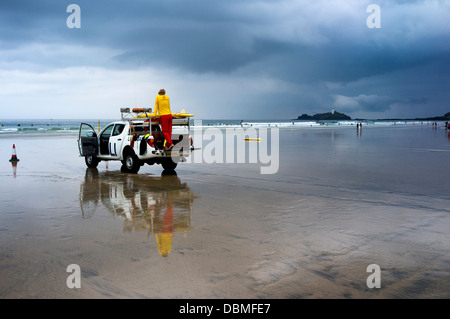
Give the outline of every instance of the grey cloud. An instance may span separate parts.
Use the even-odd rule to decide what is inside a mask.
[[[282,98],[287,110],[306,104],[312,109],[332,100],[333,95],[356,97],[359,109],[367,111],[389,111],[392,103],[403,103],[410,98],[409,104],[426,105],[435,101],[445,101],[448,96],[444,87],[450,72],[449,31],[446,25],[433,27],[430,31],[418,28],[415,21],[408,21],[408,8],[426,3],[422,1],[379,1],[382,8],[382,28],[378,30],[369,29],[364,25],[367,14],[363,2],[350,2],[357,15],[340,12],[339,2],[317,1],[280,2],[281,13],[277,11],[278,3],[271,1],[176,0],[154,1],[109,1],[5,0],[0,3],[0,66],[14,68],[31,64],[37,65],[41,70],[74,66],[100,66],[105,68],[128,69],[150,66],[154,68],[168,68],[179,71],[180,77],[187,73],[200,75],[209,74],[226,77],[243,75],[257,79],[260,75],[316,90],[312,93],[295,92]],[[71,2],[81,6],[82,28],[77,30],[66,28],[67,7]],[[334,89],[317,91],[317,84],[326,82],[341,83]],[[420,21],[433,21],[424,11]],[[365,84],[360,86],[350,85],[365,79]],[[260,105],[263,99],[255,98],[255,105]],[[290,6],[295,6],[294,14],[289,14]],[[311,13],[318,11],[321,20]],[[42,47],[52,52],[39,52]],[[332,10],[323,10],[328,6],[334,6]],[[436,14],[436,10],[430,6],[432,14]],[[269,102],[265,108],[272,108]],[[343,19],[335,19],[341,14]],[[320,100],[316,95],[324,95]]]
[[[383,112],[391,109],[394,104],[415,105],[424,105],[428,102],[428,98],[422,97],[417,98],[413,97],[406,98],[402,98],[387,96],[371,95],[367,95],[363,94],[358,96],[336,96],[334,105],[335,105],[341,110],[345,111],[354,112],[355,110],[373,113],[374,112]]]
[[[234,7],[243,5],[242,1],[183,1],[179,0],[159,2],[139,1],[128,2],[120,1],[97,2],[83,0],[75,1],[82,8],[82,29],[70,30],[64,25],[68,14],[64,10],[71,1],[31,1],[19,0],[2,2],[0,6],[1,17],[7,19],[0,23],[1,41],[8,45],[15,43],[40,42],[64,45],[99,46],[122,52],[114,60],[128,67],[135,65],[168,65],[195,73],[226,73],[254,65],[256,71],[263,69],[274,76],[294,81],[353,81],[360,78],[381,74],[427,62],[433,54],[448,53],[442,46],[442,38],[400,42],[393,44],[385,39],[390,30],[370,30],[364,27],[363,37],[349,35],[344,39],[339,37],[340,33],[335,30],[341,26],[323,27],[317,24],[314,17],[301,17],[312,20],[309,24],[327,41],[322,44],[313,45],[288,39],[276,38],[271,34],[256,33],[249,30],[267,27],[261,19],[250,19],[253,1],[245,1],[247,12],[240,12]],[[80,63],[85,63],[86,58],[80,55]],[[361,11],[362,22],[366,13]],[[376,34],[385,33],[384,39]],[[72,59],[67,63],[78,63]],[[117,66],[112,60],[111,66]],[[354,30],[355,34],[362,31]]]

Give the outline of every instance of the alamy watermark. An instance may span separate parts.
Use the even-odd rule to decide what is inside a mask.
[[[367,266],[366,272],[371,273],[368,277],[366,281],[367,287],[371,289],[374,288],[381,288],[381,270],[379,265],[375,264],[371,264]],[[67,277],[66,284],[69,289],[77,288],[81,288],[81,269],[79,265],[75,264],[71,264],[67,267],[66,271],[72,274]]]
[[[368,276],[368,277],[366,281],[367,287],[372,289],[373,288],[381,288],[381,270],[379,265],[375,264],[371,264],[367,267],[366,271],[372,274]]]
[[[370,4],[367,8],[367,13],[371,13],[368,17],[366,21],[366,23],[367,27],[371,29],[376,28],[381,28],[381,9],[379,5],[375,4]]]
[[[369,4],[366,9],[367,13],[370,13],[366,21],[367,27],[372,29],[375,28],[381,28],[381,9],[379,5],[375,4]],[[71,14],[67,18],[66,23],[67,27],[71,29],[76,28],[81,28],[81,7],[76,4],[71,4],[67,6],[66,12]]]
[[[201,120],[195,120],[191,134],[193,141],[193,145],[195,149],[190,156],[186,158],[186,162],[191,163],[223,163],[230,164],[241,163],[260,164],[260,174],[277,174],[280,162],[279,155],[279,127],[229,127],[225,128],[213,127],[205,127]],[[177,150],[176,145],[174,150]]]
[[[81,28],[81,9],[79,5],[75,4],[71,4],[67,7],[66,11],[67,13],[71,13],[67,18],[66,23],[67,27],[71,29],[76,28]]]
[[[75,264],[71,264],[67,267],[66,271],[72,274],[67,277],[66,283],[67,287],[71,289],[76,288],[81,288],[81,270],[79,265]]]

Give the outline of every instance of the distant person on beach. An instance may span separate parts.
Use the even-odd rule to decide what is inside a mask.
[[[172,129],[172,115],[170,107],[170,102],[169,97],[164,93],[166,93],[164,89],[160,89],[156,97],[155,104],[154,116],[159,113],[160,117],[161,130],[165,138],[165,145],[164,150],[170,150],[174,145],[171,139]]]

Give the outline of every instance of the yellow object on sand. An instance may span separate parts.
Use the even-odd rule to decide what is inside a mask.
[[[262,140],[259,138],[244,138],[245,141],[255,141],[259,142]]]

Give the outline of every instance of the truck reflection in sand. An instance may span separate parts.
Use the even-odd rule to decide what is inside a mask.
[[[154,235],[160,255],[164,257],[168,256],[172,249],[172,237],[174,232],[187,232],[190,228],[192,205],[194,200],[197,196],[190,190],[186,183],[182,183],[174,171],[163,171],[161,176],[155,176],[128,174],[116,171],[99,172],[96,168],[87,168],[85,178],[80,187],[80,206],[83,218],[91,218],[101,203],[116,217],[122,218],[125,232],[140,231],[147,231],[147,237]]]

